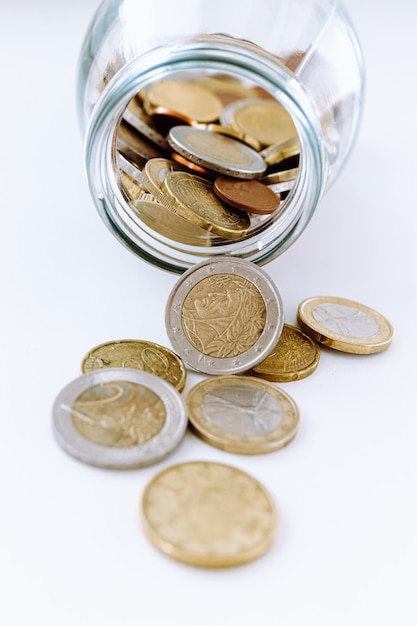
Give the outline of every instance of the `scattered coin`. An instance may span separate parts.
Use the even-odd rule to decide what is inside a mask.
[[[275,166],[279,164],[295,158],[299,159],[300,151],[300,144],[297,136],[284,141],[280,141],[263,149],[259,154],[260,154],[268,166]]]
[[[298,328],[285,323],[283,329],[277,344],[272,352],[266,359],[254,366],[253,373],[260,376],[265,379],[274,382],[288,382],[302,379],[313,373],[319,364],[320,352],[318,345],[307,335]]]
[[[100,344],[91,349],[82,360],[81,369],[82,373],[98,369],[126,367],[145,371],[160,377],[173,385],[178,391],[182,391],[186,382],[186,370],[182,359],[169,349],[163,346],[149,341],[139,340],[115,340]]]
[[[221,176],[215,179],[213,186],[214,191],[219,198],[234,208],[250,213],[264,215],[272,213],[279,207],[280,201],[280,196],[274,193],[269,187],[255,179],[247,180]]]
[[[241,454],[262,454],[277,451],[293,440],[297,432],[299,423],[299,410],[293,399],[286,393],[270,382],[250,376],[234,376],[212,377],[202,381],[193,387],[188,394],[186,402],[190,422],[195,433],[206,442],[225,451]]]
[[[269,276],[256,265],[246,260],[219,257],[204,261],[186,271],[174,287],[168,299],[165,318],[167,332],[174,349],[183,360],[198,371],[210,374],[237,374],[248,370],[265,358],[273,349],[281,333],[284,321],[281,297],[277,288]]]
[[[55,437],[64,450],[79,460],[92,465],[115,469],[130,469],[153,464],[167,456],[181,441],[185,433],[187,422],[185,407],[178,391],[169,383],[150,373],[128,368],[110,368],[90,371],[77,378],[64,388],[55,400],[52,411]]]
[[[117,137],[116,146],[118,151],[127,159],[134,163],[137,167],[142,168],[150,158],[162,157],[162,153],[161,149],[144,137],[139,135],[134,129],[127,124],[122,122],[119,126],[117,133]]]
[[[144,529],[149,539],[161,552],[174,559],[190,565],[211,568],[220,568],[241,565],[262,556],[271,545],[275,537],[277,526],[277,514],[275,504],[266,489],[252,476],[234,467],[218,463],[200,461],[180,464],[166,468],[152,479],[144,490],[141,503],[141,516]]]
[[[239,140],[229,136],[204,129],[180,125],[174,127],[169,131],[168,142],[175,151],[198,165],[229,176],[234,176],[238,178],[255,178],[262,174],[266,168],[265,160],[253,148]]]
[[[393,328],[389,321],[379,313],[367,306],[347,299],[335,297],[313,297],[303,301],[298,307],[297,320],[303,331],[319,343],[340,351],[358,354],[368,354],[380,352],[389,347],[393,336]]]

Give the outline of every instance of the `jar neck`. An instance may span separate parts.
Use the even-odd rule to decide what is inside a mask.
[[[170,271],[182,272],[209,255],[227,255],[245,258],[259,264],[264,264],[288,248],[300,235],[312,216],[326,185],[328,166],[319,120],[305,92],[293,74],[274,56],[253,44],[222,35],[204,35],[157,48],[133,60],[118,71],[101,95],[88,122],[85,153],[88,179],[92,194],[102,218],[113,233],[133,252],[148,261]],[[175,246],[161,240],[155,246],[153,238],[145,233],[139,235],[126,217],[123,207],[125,200],[118,186],[114,160],[114,136],[126,106],[134,96],[153,81],[169,78],[173,73],[207,71],[232,75],[256,84],[281,103],[292,117],[298,132],[300,144],[300,161],[298,178],[286,201],[286,209],[280,213],[259,240],[255,234],[242,241],[229,243],[219,248],[204,249]]]

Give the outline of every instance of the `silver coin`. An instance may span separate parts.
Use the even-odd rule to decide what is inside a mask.
[[[167,456],[180,442],[184,436],[187,424],[187,418],[184,404],[180,395],[174,387],[160,378],[147,372],[128,368],[109,368],[101,370],[94,370],[79,377],[67,385],[57,397],[54,403],[52,413],[55,438],[64,450],[79,460],[95,466],[116,469],[131,469],[153,464]]]
[[[248,260],[219,257],[203,262],[186,271],[174,287],[168,299],[165,319],[167,332],[174,349],[186,363],[198,371],[209,374],[235,374],[249,370],[271,353],[281,334],[284,322],[283,308],[280,294],[275,284],[265,272]]]
[[[266,170],[266,164],[262,157],[251,147],[232,137],[198,128],[180,125],[174,127],[169,131],[168,142],[175,151],[189,160],[198,165],[223,174],[239,178],[249,179],[256,178]]]

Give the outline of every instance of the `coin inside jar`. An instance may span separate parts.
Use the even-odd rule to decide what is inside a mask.
[[[222,176],[215,179],[213,186],[215,192],[224,202],[237,209],[256,214],[264,215],[272,213],[279,207],[280,201],[280,196],[272,191],[269,187],[256,179],[244,180]]]

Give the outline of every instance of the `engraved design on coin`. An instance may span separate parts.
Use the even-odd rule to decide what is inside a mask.
[[[320,356],[320,351],[316,343],[307,335],[303,333],[300,329],[284,323],[283,330],[277,345],[268,357],[253,368],[253,372],[268,380],[276,382],[287,382],[303,378],[314,372],[318,364]]]
[[[266,311],[264,300],[256,287],[250,282],[242,277],[225,274],[219,274],[202,280],[190,291],[184,302],[182,313],[182,323],[184,331],[191,344],[206,355],[217,357],[232,357],[241,354],[253,345],[260,336],[265,325]]]
[[[93,348],[84,358],[81,365],[81,372],[85,372],[108,367],[126,367],[146,371],[162,378],[173,385],[180,391],[184,388],[186,380],[186,372],[184,364],[180,358],[168,348],[152,342],[143,340],[116,340],[101,344]]]
[[[207,443],[225,451],[240,454],[262,454],[274,452],[281,449],[293,440],[298,430],[299,422],[299,410],[293,399],[286,393],[271,382],[252,376],[225,375],[227,376],[214,376],[195,384],[188,393],[186,400],[190,425],[195,434]]]
[[[231,384],[207,392],[203,398],[201,406],[204,415],[208,421],[228,432],[245,436],[253,436],[260,435],[276,430],[282,418],[282,406],[277,399],[269,394],[264,390],[249,387],[245,388]]]
[[[77,397],[72,406],[68,408],[75,427],[84,437],[98,444],[111,447],[128,447],[144,443],[156,435],[162,428],[165,422],[166,414],[164,404],[155,393],[143,386],[123,381],[115,381],[92,386]]]
[[[326,303],[315,307],[312,312],[314,318],[325,328],[333,332],[350,337],[365,338],[369,338],[376,335],[379,331],[380,327],[376,320],[365,312],[353,307],[341,304]]]
[[[273,349],[281,333],[284,321],[281,297],[275,285],[268,275],[249,261],[224,257],[218,257],[200,263],[184,273],[172,290],[167,302],[165,319],[167,332],[175,351],[190,365],[199,371],[211,374],[226,374],[246,371],[265,358]]]
[[[317,296],[306,299],[298,305],[297,320],[303,331],[318,342],[339,351],[357,354],[372,354],[380,352],[388,348],[391,343],[394,332],[392,325],[383,315],[366,305],[343,298],[328,296]]]
[[[71,382],[61,390],[54,402],[52,413],[55,438],[64,450],[81,461],[95,466],[117,469],[129,469],[149,465],[162,459],[178,445],[184,436],[187,425],[187,417],[184,404],[179,393],[172,385],[150,373],[128,368],[106,368],[87,372]]]
[[[233,467],[219,463],[191,462],[170,467],[162,471],[147,485],[142,498],[141,514],[145,532],[156,547],[170,557],[194,566],[211,567],[227,567],[245,563],[261,556],[270,546],[274,538],[277,525],[277,516],[275,506],[270,496],[263,486],[251,476]]]

